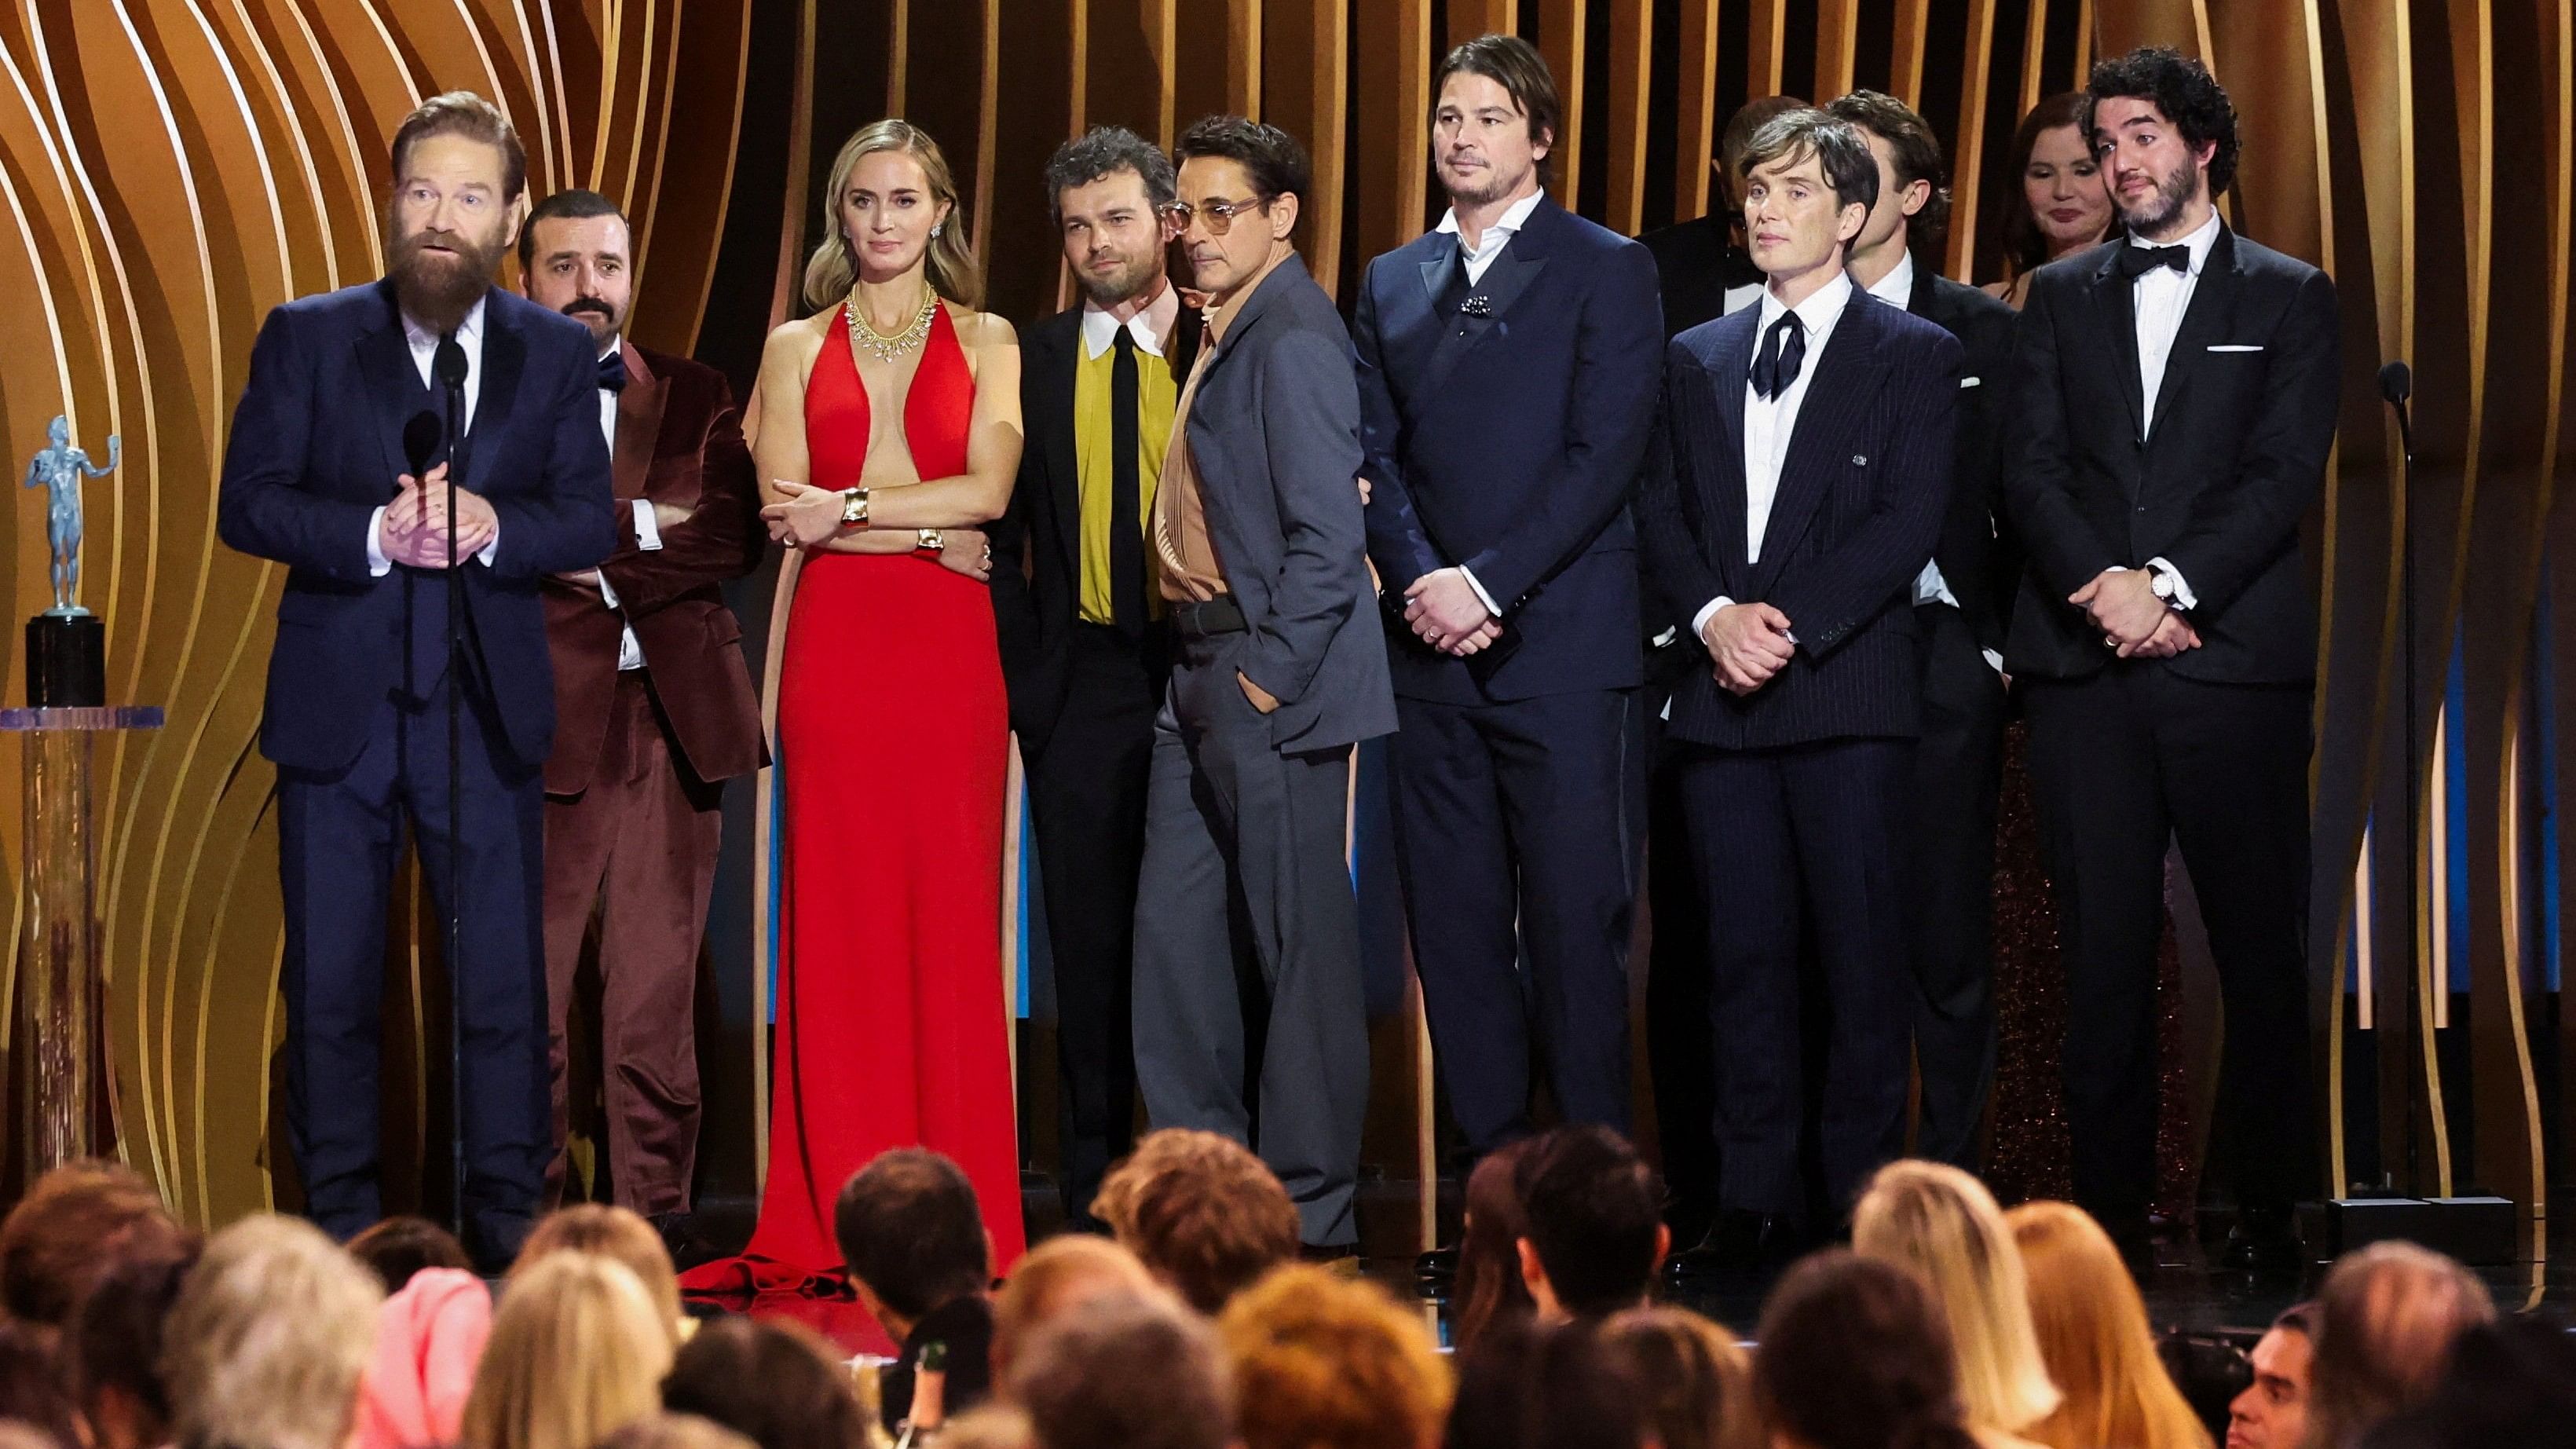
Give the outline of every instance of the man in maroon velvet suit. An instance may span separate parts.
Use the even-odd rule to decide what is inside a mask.
[[[689,1206],[701,1102],[693,1026],[695,968],[720,844],[722,784],[765,763],[758,711],[734,616],[719,586],[752,570],[763,548],[754,471],[726,380],[708,366],[640,349],[621,338],[633,295],[628,224],[612,203],[593,192],[562,191],[534,208],[519,238],[523,288],[531,299],[588,323],[600,344],[600,420],[612,457],[619,544],[597,570],[547,579],[544,600],[560,727],[545,770],[544,911],[556,1157],[548,1178],[548,1200],[560,1198],[567,1175],[567,1020],[583,946],[594,917],[599,921],[599,1025],[609,1171],[615,1201],[655,1220],[669,1237]]]

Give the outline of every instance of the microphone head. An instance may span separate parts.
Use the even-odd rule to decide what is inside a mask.
[[[429,461],[436,452],[443,438],[443,426],[436,412],[425,409],[411,416],[403,429],[403,449],[412,476],[418,478],[428,471]]]
[[[433,374],[439,385],[447,387],[462,387],[467,377],[468,365],[463,349],[450,335],[442,337],[434,354]]]
[[[2411,397],[2411,369],[2404,360],[2393,360],[2383,365],[2378,374],[2378,385],[2383,398],[2393,404],[2402,404]]]

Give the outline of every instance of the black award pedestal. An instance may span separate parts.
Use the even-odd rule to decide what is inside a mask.
[[[93,614],[48,613],[29,618],[25,627],[27,705],[32,708],[93,708],[105,705],[105,636],[102,618]]]

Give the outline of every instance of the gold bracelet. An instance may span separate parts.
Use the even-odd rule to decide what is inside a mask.
[[[944,540],[941,530],[930,528],[917,529],[916,538],[916,550],[936,553],[944,550]]]
[[[869,489],[862,487],[853,487],[839,491],[843,502],[841,525],[845,528],[866,529],[869,525]]]

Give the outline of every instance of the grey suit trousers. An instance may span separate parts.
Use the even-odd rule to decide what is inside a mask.
[[[1183,642],[1156,724],[1137,912],[1132,1024],[1137,1078],[1151,1128],[1184,1127],[1219,1132],[1251,1146],[1279,1177],[1297,1207],[1306,1244],[1341,1245],[1357,1242],[1354,1199],[1369,1067],[1356,905],[1344,851],[1350,751],[1282,754],[1271,745],[1269,723],[1241,692],[1233,652],[1248,636],[1234,634]]]

